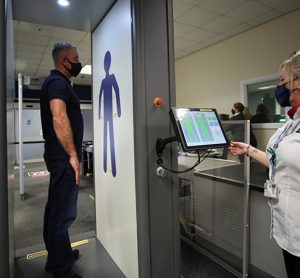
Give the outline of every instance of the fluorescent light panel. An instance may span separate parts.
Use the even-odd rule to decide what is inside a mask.
[[[263,86],[258,88],[258,90],[266,90],[276,88],[276,85],[269,85],[267,86]]]
[[[58,0],[57,3],[62,6],[67,7],[65,6],[69,6],[69,1],[67,0]]]

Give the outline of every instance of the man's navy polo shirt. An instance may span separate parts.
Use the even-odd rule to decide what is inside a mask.
[[[40,107],[43,136],[45,140],[45,149],[44,158],[50,160],[64,160],[69,158],[68,154],[65,151],[57,138],[53,125],[53,119],[50,107],[50,101],[54,99],[59,99],[64,101],[66,105],[67,113],[73,133],[73,138],[79,161],[81,159],[82,151],[83,129],[83,118],[81,112],[79,99],[75,93],[70,81],[67,77],[57,70],[52,70],[51,73],[44,82],[42,88],[40,100]]]

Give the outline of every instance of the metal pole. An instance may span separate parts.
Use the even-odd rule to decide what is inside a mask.
[[[243,278],[245,278],[249,277],[249,230],[250,232],[249,210],[250,178],[250,158],[247,156],[245,156],[244,165],[244,199],[243,220]],[[245,142],[250,145],[250,121],[246,119],[244,127],[245,133]]]
[[[24,178],[23,159],[23,130],[22,126],[23,110],[23,82],[22,75],[20,72],[18,75],[18,106],[19,118],[18,116],[19,122],[19,183],[20,199],[23,200],[25,199],[24,184]]]

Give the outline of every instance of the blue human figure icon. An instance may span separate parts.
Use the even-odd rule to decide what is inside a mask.
[[[119,118],[121,115],[121,110],[119,90],[118,84],[114,75],[109,73],[110,68],[111,64],[111,52],[107,51],[104,58],[104,68],[106,75],[104,79],[102,80],[100,89],[99,98],[99,114],[98,116],[100,120],[101,114],[101,106],[102,96],[103,94],[104,124],[104,129],[103,152],[103,169],[106,174],[107,170],[107,129],[109,128],[110,149],[111,157],[111,162],[112,174],[115,178],[116,174],[116,163],[115,150],[114,139],[113,116],[113,88],[115,95],[117,110],[117,114]]]

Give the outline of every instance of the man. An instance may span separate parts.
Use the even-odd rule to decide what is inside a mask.
[[[80,72],[82,67],[79,61],[79,56],[76,48],[70,44],[66,43],[56,43],[53,48],[52,55],[55,67],[43,84],[40,101],[41,116],[43,135],[45,142],[44,160],[50,173],[50,177],[48,197],[45,209],[44,220],[44,230],[43,234],[48,256],[46,267],[46,271],[53,272],[53,277],[58,278],[80,278],[80,275],[73,273],[72,268],[73,263],[79,256],[79,250],[72,250],[68,233],[69,228],[75,219],[77,214],[77,207],[78,189],[80,178],[80,162],[82,150],[83,126],[83,120],[80,108],[80,102],[73,89],[69,79],[73,76],[77,76]]]

